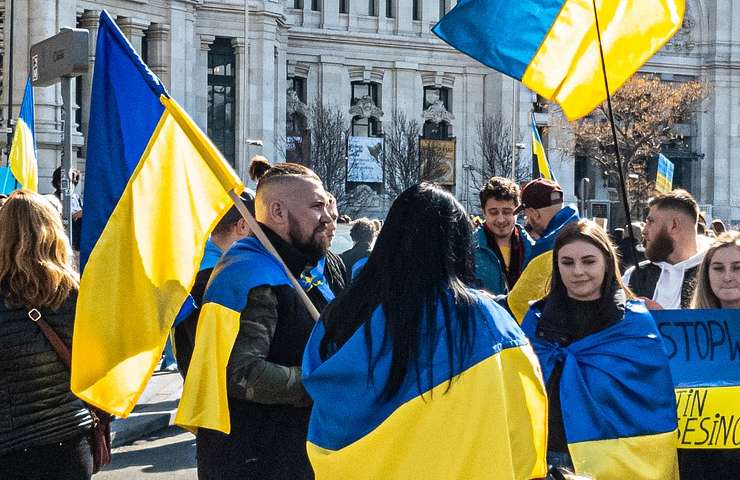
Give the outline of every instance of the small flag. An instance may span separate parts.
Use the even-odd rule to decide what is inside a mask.
[[[671,191],[672,187],[674,168],[674,164],[666,157],[662,154],[659,154],[658,159],[658,164],[655,188],[659,193],[666,193]]]
[[[15,128],[9,159],[10,170],[21,187],[33,191],[37,191],[37,163],[34,114],[34,95],[30,76],[27,80],[19,116]]]
[[[542,141],[535,120],[534,113],[531,117],[532,123],[532,154],[537,158],[537,167],[539,171],[539,177],[555,181],[557,181],[550,167]]]
[[[593,4],[591,0],[461,0],[433,29],[434,33],[455,48],[486,65],[519,81],[542,96],[559,104],[570,121],[586,115],[607,98],[605,88]],[[682,24],[685,6],[684,0],[600,0],[597,4],[604,56],[611,93],[616,91],[679,30]]]
[[[72,354],[71,389],[78,397],[95,406],[119,416],[127,416],[134,407],[159,359],[176,316],[192,287],[209,233],[232,204],[228,191],[242,191],[242,183],[223,157],[198,127],[168,94],[159,80],[140,59],[107,12],[103,11],[100,16],[92,92],[90,122],[97,127],[91,130],[88,151],[85,199],[85,219],[81,241],[81,260],[83,271],[77,305]]]

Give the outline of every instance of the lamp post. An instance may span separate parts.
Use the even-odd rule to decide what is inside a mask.
[[[517,168],[517,162],[522,150],[526,148],[523,143],[514,143],[515,149],[513,153],[512,162],[511,180],[516,181],[517,175],[516,176]]]

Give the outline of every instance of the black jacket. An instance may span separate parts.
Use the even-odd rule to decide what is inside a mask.
[[[363,258],[368,258],[372,251],[371,243],[361,242],[356,242],[352,248],[342,253],[341,258],[346,268],[346,282],[349,283],[351,279],[352,268],[357,261]]]
[[[0,296],[0,455],[25,447],[52,444],[80,435],[91,429],[92,420],[86,406],[70,392],[70,373],[37,325],[28,318],[26,309],[8,307]],[[71,346],[76,300],[76,295],[70,298],[57,312],[41,309],[42,317],[67,345]]]
[[[661,274],[661,267],[648,260],[639,263],[639,268],[634,269],[629,279],[628,287],[636,296],[641,297],[652,298],[655,292],[656,286]],[[696,284],[696,277],[698,270],[698,266],[685,270],[682,286],[681,295],[681,308],[689,308],[691,300]]]

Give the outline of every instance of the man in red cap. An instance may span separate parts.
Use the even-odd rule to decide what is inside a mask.
[[[527,223],[538,237],[529,255],[525,260],[525,267],[518,281],[507,298],[508,307],[517,320],[521,323],[529,307],[529,303],[543,297],[546,293],[552,272],[552,249],[556,238],[564,226],[578,220],[578,212],[570,206],[563,206],[563,192],[559,184],[551,180],[539,178],[528,182],[521,191],[521,204],[516,208],[515,213],[524,212]]]

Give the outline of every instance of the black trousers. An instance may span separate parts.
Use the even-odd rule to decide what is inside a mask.
[[[82,435],[49,445],[33,446],[0,456],[0,478],[7,480],[88,480],[92,477],[93,463],[92,450],[90,434],[86,432]]]

